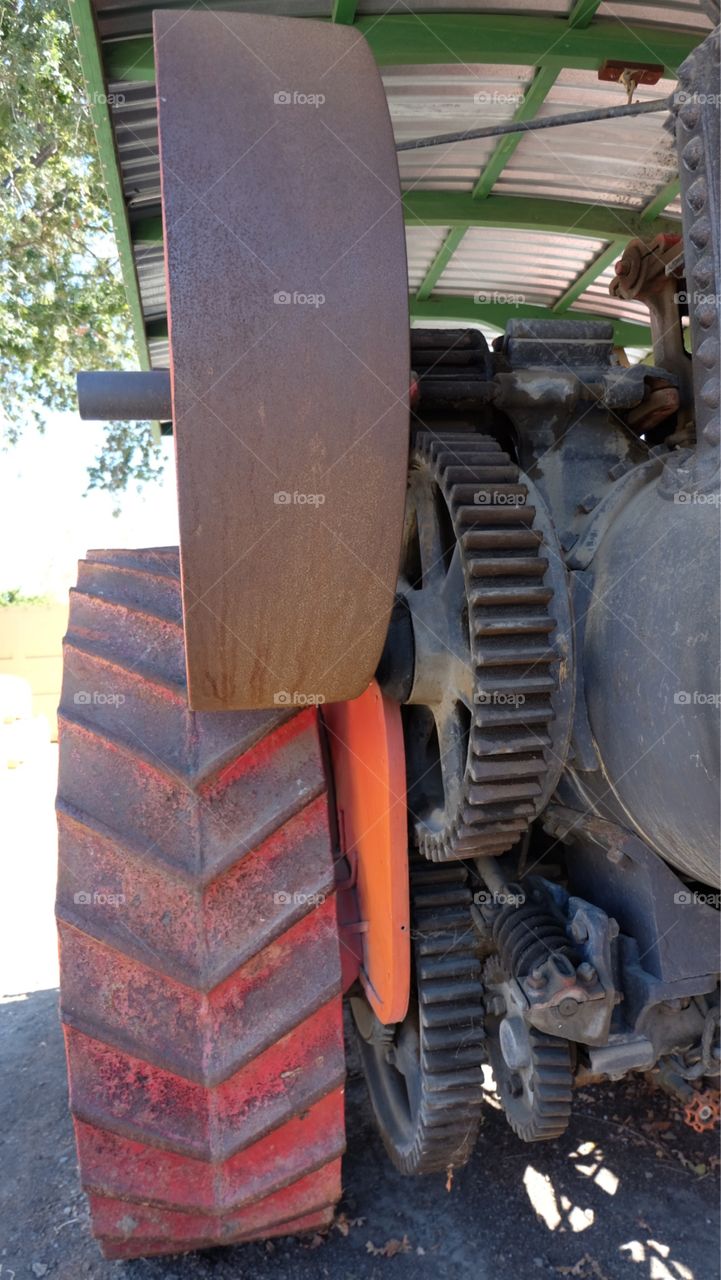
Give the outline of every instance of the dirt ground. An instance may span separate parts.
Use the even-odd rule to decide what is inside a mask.
[[[54,750],[48,749],[37,761],[0,777],[3,853],[0,863],[0,985],[7,993],[0,1003],[0,1054],[4,1079],[0,1100],[0,1280],[47,1276],[49,1280],[237,1280],[248,1277],[276,1280],[403,1280],[412,1276],[523,1280],[545,1277],[577,1277],[582,1280],[712,1280],[719,1275],[718,1135],[698,1135],[682,1125],[677,1109],[666,1097],[638,1081],[576,1093],[574,1119],[566,1136],[554,1145],[524,1146],[516,1140],[489,1096],[485,1123],[474,1159],[447,1192],[443,1178],[404,1179],[392,1169],[376,1136],[353,1053],[348,1088],[348,1151],[344,1166],[344,1195],[337,1224],[327,1239],[293,1240],[128,1264],[103,1262],[89,1233],[87,1210],[77,1180],[70,1121],[67,1114],[64,1060],[57,1014],[57,973],[52,916],[54,838],[51,807],[54,784]]]

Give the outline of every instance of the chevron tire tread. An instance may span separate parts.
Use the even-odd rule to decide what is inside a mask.
[[[94,1230],[108,1258],[151,1256],[322,1229],[332,1221],[344,1148],[341,974],[325,772],[316,710],[194,713],[187,709],[178,552],[171,549],[89,552],[72,593],[60,711],[58,927],[61,965],[61,1009],[81,1181],[88,1194]]]

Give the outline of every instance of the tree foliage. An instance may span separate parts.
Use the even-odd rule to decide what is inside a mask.
[[[28,426],[42,427],[46,412],[75,409],[75,374],[78,369],[116,368],[135,364],[129,318],[82,79],[66,0],[0,0],[0,371],[4,436],[12,444]],[[148,425],[111,424],[105,447],[90,474],[90,487],[121,491],[131,479],[144,480],[157,473],[157,456]]]

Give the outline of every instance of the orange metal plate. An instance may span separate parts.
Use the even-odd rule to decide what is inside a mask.
[[[341,846],[355,872],[360,915],[366,927],[362,934],[363,961],[360,976],[367,998],[381,1022],[387,1024],[402,1020],[408,1008],[410,976],[410,942],[405,762],[400,707],[384,696],[375,680],[361,696],[349,702],[330,705],[324,708],[333,764]]]

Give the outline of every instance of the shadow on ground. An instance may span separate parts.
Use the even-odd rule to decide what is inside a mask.
[[[683,1126],[673,1103],[641,1082],[577,1093],[574,1120],[565,1138],[553,1145],[523,1146],[490,1103],[475,1157],[447,1193],[442,1176],[408,1180],[394,1172],[372,1127],[362,1083],[352,1061],[348,1092],[348,1152],[344,1167],[345,1195],[340,1223],[326,1241],[283,1241],[174,1258],[121,1264],[103,1262],[90,1235],[84,1198],[78,1187],[66,1092],[62,1039],[57,1020],[57,992],[48,990],[10,998],[0,1005],[0,1053],[4,1082],[0,1107],[2,1185],[0,1191],[0,1280],[46,1275],[57,1280],[235,1280],[267,1276],[269,1280],[375,1280],[416,1276],[532,1279],[569,1276],[585,1280],[712,1280],[719,1275],[718,1188],[718,1136],[698,1135]]]

